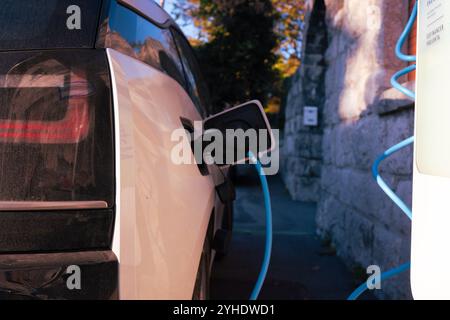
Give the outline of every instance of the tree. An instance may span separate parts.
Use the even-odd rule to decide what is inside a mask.
[[[303,0],[179,0],[175,5],[175,13],[179,19],[187,24],[192,23],[197,27],[198,33],[194,40],[197,53],[209,86],[214,106],[218,109],[243,102],[250,99],[258,99],[273,110],[277,110],[281,95],[283,79],[293,74],[300,64],[301,40],[301,35],[303,16]]]
[[[277,20],[275,24],[275,29],[278,39],[277,47],[275,51],[278,56],[277,68],[282,72],[282,77],[290,77],[296,70],[300,64],[303,35],[305,12],[305,0],[271,0],[274,8],[277,14]],[[196,26],[198,33],[195,39],[192,39],[195,44],[211,41],[212,35],[215,27],[212,22],[213,18],[207,14],[211,12],[211,6],[207,5],[203,8],[200,6],[201,0],[178,0],[174,4],[175,9],[173,13],[176,15],[178,21],[180,21],[184,24],[193,24]],[[227,5],[231,7],[237,5],[235,0],[229,0]]]

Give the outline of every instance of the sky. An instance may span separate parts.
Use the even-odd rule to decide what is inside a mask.
[[[192,37],[196,38],[197,34],[196,27],[192,25],[184,26],[183,25],[183,21],[176,21],[182,29],[186,36],[188,37]],[[164,9],[175,19],[174,15],[172,13],[174,6],[174,4],[179,0],[166,0]],[[160,1],[154,0],[158,2]]]

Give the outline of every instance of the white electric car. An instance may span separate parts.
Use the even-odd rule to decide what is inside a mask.
[[[172,133],[180,128],[195,136],[195,121],[209,121],[222,130],[245,118],[250,127],[269,128],[259,104],[254,102],[215,116],[210,116],[207,92],[192,50],[183,34],[166,12],[151,0],[1,0],[0,5],[0,299],[202,299],[208,297],[209,276],[214,254],[226,252],[232,224],[233,189],[227,178],[227,167],[199,163],[179,165],[170,157],[173,148]]]

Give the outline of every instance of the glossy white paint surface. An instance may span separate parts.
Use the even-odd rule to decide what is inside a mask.
[[[120,267],[120,299],[191,299],[202,249],[210,217],[214,207],[215,197],[214,185],[210,176],[202,177],[196,165],[175,165],[170,159],[172,147],[177,143],[171,141],[171,134],[176,129],[182,128],[180,117],[193,121],[201,119],[189,97],[177,82],[160,72],[143,63],[111,49],[107,49],[113,81],[116,135],[117,168],[119,176],[117,182],[117,213],[113,249],[119,259]]]
[[[450,299],[450,279],[449,275],[450,261],[450,253],[449,249],[450,239],[450,97],[449,90],[450,60],[450,34],[447,26],[450,21],[450,2],[446,0],[439,0],[433,1],[419,0],[418,66],[416,90],[417,94],[416,111],[416,134],[414,169],[413,211],[412,248],[412,263],[411,278],[413,295],[415,299]],[[430,36],[430,32],[444,24],[444,31],[439,34],[440,40],[434,41]]]

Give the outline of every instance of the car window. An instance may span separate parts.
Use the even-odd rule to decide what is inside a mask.
[[[186,39],[175,30],[173,30],[174,37],[176,41],[178,47],[180,51],[181,59],[184,67],[186,78],[189,88],[189,92],[192,99],[198,110],[203,117],[207,116],[210,105],[208,91],[205,83],[201,74],[199,66],[192,49]]]
[[[59,48],[75,48],[94,47],[102,0],[0,0],[0,50],[36,49]]]
[[[183,69],[177,49],[176,45],[172,36],[170,30],[160,28],[131,10],[121,5],[117,4],[112,6],[111,10],[108,30],[105,36],[104,45],[114,49],[140,60],[145,63],[167,74],[185,87],[185,80],[183,76]]]

